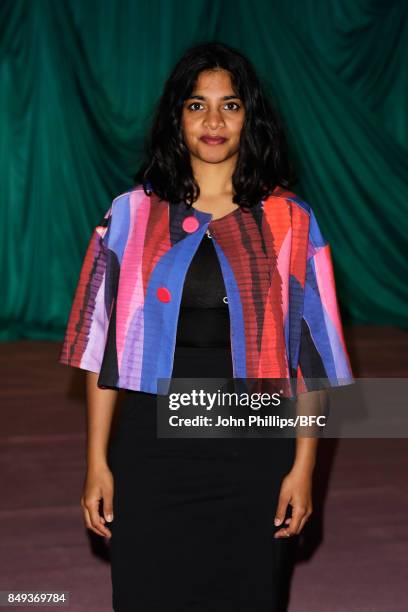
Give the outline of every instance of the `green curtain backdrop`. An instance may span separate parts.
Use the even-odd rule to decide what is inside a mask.
[[[3,288],[0,309],[2,341],[23,338],[61,339],[90,233],[115,196],[129,188],[140,157],[144,132],[169,71],[186,48],[198,42],[218,40],[239,48],[252,60],[283,117],[299,179],[295,190],[311,204],[332,247],[339,296],[344,322],[373,323],[407,326],[408,144],[408,57],[408,5],[406,0],[193,0],[2,0],[0,7],[0,87],[1,271]]]

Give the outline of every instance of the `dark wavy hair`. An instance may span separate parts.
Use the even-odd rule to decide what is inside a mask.
[[[243,207],[250,208],[270,195],[277,185],[288,188],[296,178],[287,151],[287,146],[282,124],[276,111],[268,99],[249,60],[238,51],[221,43],[211,42],[197,45],[187,50],[175,66],[166,82],[154,113],[153,121],[144,145],[145,159],[134,178],[136,184],[142,184],[147,196],[153,191],[160,199],[172,202],[184,201],[189,206],[199,198],[200,190],[192,171],[189,152],[182,135],[181,118],[184,101],[191,96],[199,74],[204,70],[223,69],[229,72],[234,91],[244,103],[245,119],[241,132],[238,156],[232,179],[234,193],[233,202]]]

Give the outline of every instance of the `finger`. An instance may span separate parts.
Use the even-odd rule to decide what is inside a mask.
[[[83,509],[85,522],[86,527],[90,530],[98,534],[99,535],[106,535],[101,532],[101,531],[94,528],[91,522],[91,518],[88,510],[84,505]]]
[[[83,512],[85,524],[88,529],[92,529],[89,513],[85,506],[83,506]]]
[[[301,521],[299,528],[297,532],[298,535],[302,530],[303,530],[304,526],[308,520],[308,515],[306,515]]]
[[[289,524],[287,527],[283,527],[274,534],[274,537],[281,538],[287,538],[297,534],[296,531],[296,525],[299,525],[302,517],[299,512],[293,511],[292,516],[285,520],[285,524]]]
[[[283,526],[282,527],[282,528],[275,532],[274,537],[281,538],[285,538],[290,537],[290,535],[288,531],[288,527],[291,523],[292,517],[288,517],[285,521]]]
[[[82,507],[84,519],[85,524],[87,529],[91,530],[99,534],[99,535],[103,535],[98,531],[96,531],[92,524],[90,514],[87,507],[87,503],[84,496],[82,496],[80,502],[81,507]]]
[[[280,529],[274,534],[274,538],[281,539],[281,538],[285,539],[289,537],[290,537],[291,534],[289,532],[286,528],[281,528],[283,529]]]
[[[307,512],[303,509],[298,508],[300,507],[294,507],[292,514],[290,526],[286,529],[289,533],[289,535],[296,535],[300,526],[302,520],[305,516]]]
[[[113,515],[113,495],[112,493],[108,493],[104,495],[103,500],[103,512],[105,520],[109,523],[113,521],[114,516]]]
[[[104,536],[110,537],[110,532],[104,525],[104,520],[99,513],[99,500],[93,500],[92,502],[88,503],[86,507],[89,512],[90,516],[90,521],[92,526],[97,532]]]
[[[279,499],[277,509],[275,513],[275,517],[274,522],[275,526],[277,526],[281,525],[285,517],[286,512],[288,503],[289,501],[288,499],[281,496]]]
[[[289,526],[287,527],[283,527],[282,525],[282,528],[277,531],[275,531],[274,536],[276,538],[287,538],[293,535],[290,530]]]

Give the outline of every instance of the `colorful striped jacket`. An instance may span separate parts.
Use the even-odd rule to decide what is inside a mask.
[[[162,201],[153,193],[148,197],[140,184],[115,198],[101,223],[94,230],[85,255],[70,313],[59,362],[98,373],[98,385],[161,394],[168,392],[158,387],[157,378],[171,379],[179,312],[185,275],[206,230],[210,230],[220,263],[228,299],[233,377],[247,379],[268,378],[288,381],[282,395],[290,397],[313,388],[313,379],[326,380],[326,387],[352,383],[352,373],[343,335],[336,295],[330,247],[322,235],[311,207],[294,193],[278,186],[270,196],[248,211],[238,208],[221,218],[213,220],[210,214],[181,203]]]

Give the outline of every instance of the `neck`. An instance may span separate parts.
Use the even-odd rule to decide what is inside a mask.
[[[209,163],[195,157],[191,157],[191,164],[194,176],[200,188],[200,197],[205,198],[209,198],[223,194],[232,194],[233,190],[232,183],[232,175],[235,169],[237,156],[235,155],[222,162],[218,163]]]

